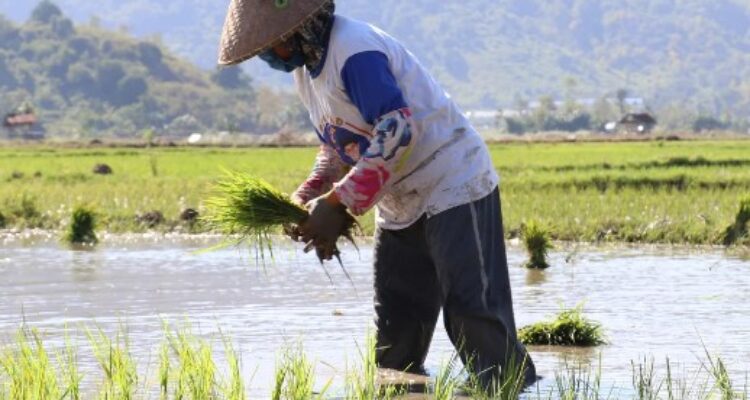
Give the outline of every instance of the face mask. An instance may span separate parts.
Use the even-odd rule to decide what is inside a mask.
[[[305,57],[301,52],[295,51],[289,60],[284,60],[275,54],[275,52],[271,49],[259,55],[259,58],[266,62],[273,69],[289,73],[300,67],[305,66]]]

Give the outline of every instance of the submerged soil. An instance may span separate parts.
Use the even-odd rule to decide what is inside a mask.
[[[336,264],[327,265],[333,285],[313,256],[295,252],[289,244],[278,244],[274,260],[258,267],[252,254],[232,248],[204,254],[195,252],[217,243],[214,238],[155,236],[107,237],[96,250],[72,251],[50,238],[0,238],[0,343],[7,344],[24,321],[42,332],[50,346],[62,345],[65,330],[77,332],[84,372],[97,370],[83,336],[82,326],[98,326],[111,333],[126,325],[135,358],[144,372],[155,363],[165,320],[179,327],[190,321],[194,332],[213,341],[219,359],[222,352],[221,333],[230,337],[241,351],[244,371],[255,397],[266,397],[270,391],[275,361],[281,347],[301,341],[316,364],[316,372],[321,383],[332,377],[339,382],[347,366],[355,364],[372,319],[372,247],[365,244],[359,254],[352,248],[343,248],[344,262],[354,282],[350,283]],[[629,389],[632,379],[631,362],[653,357],[659,370],[668,355],[677,374],[698,370],[706,351],[721,356],[741,382],[750,365],[750,262],[717,250],[646,248],[570,248],[552,254],[550,271],[528,271],[520,267],[526,261],[521,249],[510,246],[509,257],[518,327],[553,316],[564,305],[569,308],[585,301],[585,316],[602,323],[610,345],[588,349],[531,348],[543,385],[553,385],[555,373],[566,363],[601,364],[604,386]],[[427,365],[433,373],[451,356],[452,346],[439,325]]]

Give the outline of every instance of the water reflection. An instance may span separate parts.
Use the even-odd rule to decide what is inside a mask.
[[[528,286],[538,286],[543,284],[547,282],[548,278],[546,273],[544,270],[534,269],[528,269],[526,275],[526,281],[525,281]]]
[[[89,247],[89,248],[84,251],[78,250],[71,252],[71,258],[73,281],[77,283],[97,282],[97,270],[100,264],[101,259],[97,258],[97,252]]]
[[[253,376],[251,396],[266,398],[279,348],[287,341],[301,340],[319,366],[320,380],[339,376],[355,360],[372,321],[372,292],[371,245],[365,243],[360,253],[345,248],[343,261],[352,278],[353,287],[336,263],[327,265],[333,286],[313,256],[296,253],[290,245],[281,246],[274,263],[264,268],[255,266],[247,252],[231,249],[205,254],[194,253],[215,243],[198,237],[186,241],[173,237],[127,238],[120,241],[108,237],[96,251],[74,252],[59,245],[55,238],[43,242],[5,241],[0,247],[0,337],[9,338],[24,321],[43,330],[49,340],[61,342],[66,324],[94,323],[111,333],[124,321],[127,325],[135,358],[147,362],[157,353],[164,320],[178,323],[189,319],[202,336],[216,339],[217,355],[222,353],[219,329],[232,338],[243,351],[244,376]],[[750,264],[737,256],[727,256],[721,251],[709,252],[653,248],[588,249],[578,249],[570,264],[565,261],[567,250],[552,254],[552,269],[534,272],[521,268],[510,268],[518,327],[543,320],[558,312],[562,303],[570,307],[585,301],[585,315],[602,323],[611,345],[592,349],[531,348],[539,373],[552,380],[561,362],[598,366],[600,357],[605,381],[630,383],[632,361],[647,355],[663,360],[667,357],[687,368],[699,368],[703,348],[724,356],[725,363],[737,371],[750,370],[750,276],[747,272]],[[453,354],[453,348],[439,322],[427,368],[434,371]],[[509,265],[521,265],[527,257],[519,248],[509,248]],[[85,368],[96,368],[95,360],[85,353],[80,356]]]

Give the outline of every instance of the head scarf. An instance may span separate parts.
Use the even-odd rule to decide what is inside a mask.
[[[296,43],[294,47],[299,49],[304,55],[306,68],[311,71],[317,68],[323,60],[323,57],[328,46],[329,32],[334,20],[335,6],[334,1],[332,0],[322,7],[321,11],[300,26],[293,38]]]

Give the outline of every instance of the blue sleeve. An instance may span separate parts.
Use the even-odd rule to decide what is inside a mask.
[[[389,66],[389,62],[385,54],[377,51],[369,51],[353,55],[347,60],[341,73],[345,88],[350,99],[356,106],[367,123],[373,125],[376,119],[390,112],[407,107],[404,97]]]

